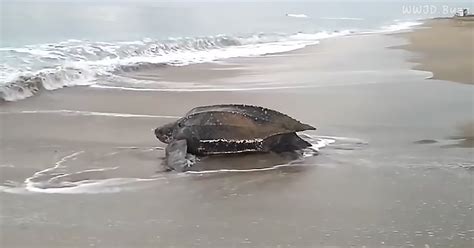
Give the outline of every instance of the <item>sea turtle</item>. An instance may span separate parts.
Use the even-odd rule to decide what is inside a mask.
[[[217,105],[197,107],[191,110],[183,117],[176,121],[155,129],[155,135],[161,141],[167,144],[166,151],[166,163],[169,168],[179,171],[185,171],[189,169],[186,157],[188,153],[199,156],[256,152],[282,152],[299,150],[311,146],[311,144],[299,137],[295,132],[317,129],[310,125],[305,124],[277,111],[257,106],[234,104]]]

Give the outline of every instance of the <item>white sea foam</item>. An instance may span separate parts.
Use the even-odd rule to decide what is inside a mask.
[[[383,26],[381,31],[384,32],[393,32],[410,30],[414,27],[420,25],[424,23],[417,21],[419,22],[409,21],[405,21],[403,22],[399,22],[394,24]]]
[[[26,179],[25,180],[25,188],[36,188],[38,185],[44,183],[41,181],[36,181],[36,179],[40,178],[47,173],[48,173],[62,167],[63,164],[69,160],[72,160],[77,158],[80,154],[84,153],[84,151],[79,151],[63,157],[55,163],[53,167],[47,168],[43,170],[37,172],[33,174],[34,175]]]
[[[160,82],[156,82],[155,85],[147,87],[138,86],[134,87],[124,87],[120,86],[96,84],[89,87],[93,88],[119,90],[136,91],[151,92],[218,92],[241,91],[261,91],[274,90],[297,89],[315,88],[324,87],[341,87],[353,85],[358,85],[375,84],[378,82],[372,81],[367,81],[363,82],[346,82],[342,83],[338,82],[336,83],[326,82],[323,84],[299,84],[291,85],[275,83],[265,83],[261,84],[257,83],[253,83],[249,85],[239,84],[241,85],[199,85],[189,86],[179,84],[175,84],[173,87],[169,87],[167,83],[164,87]]]
[[[349,35],[354,33],[354,31],[350,30],[341,30],[343,31],[328,32],[324,31],[312,34],[304,33],[298,33],[291,36],[289,37],[296,40],[319,40],[331,38],[336,37]]]
[[[331,136],[317,136],[322,139],[327,140],[340,141],[352,143],[367,144],[368,144],[368,142],[358,138],[349,137]]]
[[[284,167],[294,166],[298,166],[291,163],[285,163],[287,164],[274,165],[276,166],[262,168],[248,169],[219,169],[213,170],[193,171],[186,171],[185,174],[203,174],[222,173],[228,173],[226,172],[239,173],[258,172],[265,171],[269,171]],[[305,165],[299,165],[302,166],[307,166]]]
[[[164,178],[108,178],[110,179],[96,180],[86,180],[78,182],[74,185],[71,185],[67,187],[59,187],[43,188],[32,185],[28,185],[20,187],[16,187],[0,186],[0,192],[16,194],[47,193],[45,194],[91,194],[112,193],[116,193],[130,191],[140,189],[149,185],[144,183],[147,183],[156,181]]]
[[[30,45],[23,47],[6,47],[0,48],[0,56],[4,58],[0,64],[0,100],[15,101],[32,96],[43,90],[52,90],[79,85],[99,85],[104,82],[113,81],[118,81],[114,86],[136,88],[128,83],[120,86],[120,77],[117,73],[164,66],[181,66],[198,63],[213,62],[229,58],[258,56],[286,52],[302,48],[309,45],[318,44],[320,40],[355,33],[355,31],[344,30],[337,32],[296,33],[292,34],[272,33],[258,33],[247,36],[232,36],[220,35],[205,37],[195,37],[171,38],[167,40],[155,40],[148,38],[135,41],[105,42],[96,42],[81,40],[69,40],[57,43]],[[385,26],[381,29],[373,32],[394,32],[408,29],[422,23],[413,21],[405,22],[399,20],[396,24]],[[351,20],[357,19],[352,17],[324,17]],[[305,14],[288,14],[289,16],[304,18]],[[140,85],[146,83],[142,80],[138,80]],[[211,90],[216,90],[211,87],[205,88]],[[193,90],[197,87],[191,86]]]
[[[307,88],[318,87],[316,86],[307,85],[301,86],[281,86],[277,85],[265,87],[242,87],[238,88],[228,87],[202,87],[172,88],[146,88],[126,87],[103,85],[92,85],[91,88],[114,89],[118,90],[139,91],[145,91],[168,92],[217,92],[240,91],[252,91],[273,90],[292,89],[303,88]]]
[[[89,169],[71,173],[57,173],[61,169],[66,169],[66,163],[77,159],[85,151],[78,151],[65,156],[59,159],[53,166],[36,172],[25,180],[23,184],[8,186],[0,186],[0,192],[13,193],[17,194],[38,193],[65,194],[86,194],[109,193],[114,193],[132,190],[146,186],[142,183],[155,181],[164,178],[111,178],[95,180],[90,180],[68,181],[68,178],[84,174],[108,171],[119,169],[117,167],[113,167]]]
[[[26,190],[31,192],[42,193],[70,194],[87,194],[110,193],[115,193],[133,190],[145,186],[143,185],[134,185],[132,184],[143,182],[152,182],[160,179],[158,178],[145,179],[143,178],[111,178],[107,179],[90,181],[82,181],[73,186],[69,187],[55,188],[47,188],[27,187]]]
[[[311,149],[319,151],[319,149],[323,148],[335,142],[336,142],[336,140],[329,138],[321,138],[320,136],[318,140],[315,144],[313,141],[311,148]]]
[[[68,163],[80,158],[84,151],[73,152],[67,155],[62,157],[50,167],[36,172],[25,180],[22,184],[13,182],[6,185],[0,186],[0,192],[19,194],[35,194],[39,193],[52,194],[88,194],[117,193],[142,189],[154,185],[153,182],[160,180],[166,180],[176,178],[181,178],[186,175],[195,174],[226,173],[242,173],[257,172],[273,170],[284,167],[307,166],[315,165],[311,163],[305,163],[305,158],[317,155],[321,149],[341,140],[350,142],[359,141],[358,139],[343,137],[321,136],[317,136],[307,133],[302,133],[301,136],[313,145],[304,150],[301,158],[290,162],[266,168],[246,169],[223,169],[200,171],[191,171],[184,173],[175,173],[159,175],[155,177],[143,178],[119,177],[113,178],[76,180],[82,178],[80,176],[85,174],[118,170],[118,167],[93,168],[74,172],[66,172],[70,169]],[[137,147],[121,147],[127,149],[134,149]],[[146,147],[149,149],[154,149],[154,147]],[[89,178],[88,176],[82,176],[84,178]]]
[[[23,110],[25,111],[11,112],[0,112],[0,114],[58,114],[62,115],[81,116],[96,116],[113,117],[136,118],[173,118],[171,119],[179,118],[179,116],[157,115],[130,114],[128,113],[119,113],[97,112],[90,111],[68,110]]]
[[[12,164],[0,164],[0,168],[13,168],[16,167]]]
[[[105,167],[107,168],[102,168],[88,169],[77,172],[64,174],[55,175],[48,179],[47,183],[54,183],[59,181],[60,182],[61,180],[76,176],[92,173],[100,172],[111,171],[118,169],[120,167]]]
[[[297,14],[289,13],[287,14],[286,15],[286,16],[296,18],[308,18],[310,17],[305,14]]]
[[[179,38],[162,41],[147,39],[141,41],[119,42],[98,42],[71,40],[52,44],[29,45],[25,48],[16,48],[12,47],[0,48],[0,55],[6,58],[0,66],[0,99],[11,101],[23,99],[34,95],[42,90],[53,90],[64,87],[79,85],[92,85],[97,84],[99,78],[105,81],[112,79],[119,72],[162,66],[181,66],[198,63],[210,62],[229,58],[258,56],[268,54],[286,52],[316,44],[322,39],[348,34],[346,32],[322,32],[311,34],[298,33],[290,35],[277,33],[269,34],[256,34],[245,37],[234,37],[222,35],[198,38]],[[19,57],[23,62],[17,62]]]

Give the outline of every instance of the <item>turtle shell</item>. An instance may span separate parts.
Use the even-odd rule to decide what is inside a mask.
[[[316,130],[312,126],[302,123],[284,114],[277,111],[257,106],[233,104],[226,104],[198,107],[193,109],[177,122],[177,126],[174,133],[175,137],[185,138],[188,142],[188,148],[192,153],[205,155],[212,154],[222,154],[261,151],[265,150],[265,141],[270,137],[307,130]]]

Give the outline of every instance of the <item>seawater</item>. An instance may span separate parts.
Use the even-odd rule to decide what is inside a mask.
[[[268,2],[250,3],[194,2],[184,1],[177,3],[149,1],[55,1],[51,0],[23,1],[2,0],[1,8],[2,35],[0,45],[0,100],[15,101],[32,96],[43,90],[50,90],[79,85],[91,85],[100,86],[100,81],[114,80],[120,82],[116,77],[120,72],[165,66],[182,66],[237,57],[259,56],[299,49],[309,45],[317,45],[321,39],[371,32],[391,32],[409,29],[426,19],[441,13],[407,13],[407,7],[413,6],[413,2],[374,2],[370,1],[352,2]],[[455,8],[467,5],[449,2],[448,6]],[[443,9],[444,4],[437,2],[438,9]],[[130,79],[126,86],[130,88]]]

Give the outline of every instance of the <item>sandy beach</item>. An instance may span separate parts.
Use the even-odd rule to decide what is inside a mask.
[[[473,27],[448,20],[433,20],[412,32],[394,35],[368,34],[339,37],[324,40],[319,44],[290,52],[258,57],[236,58],[210,63],[127,72],[128,77],[166,82],[173,86],[139,90],[87,87],[75,87],[46,92],[21,101],[0,103],[1,130],[0,183],[1,218],[0,247],[263,247],[470,247],[474,239],[473,185],[474,161],[472,146],[473,101],[472,40]],[[306,123],[316,126],[319,130],[305,133],[307,139],[322,146],[318,155],[295,159],[272,155],[252,155],[206,158],[199,161],[199,171],[191,173],[162,173],[163,145],[154,136],[152,130],[158,126],[174,120],[195,106],[219,103],[242,103],[259,105],[278,110]]]
[[[411,60],[420,64],[414,68],[424,70],[433,72],[433,79],[438,79],[470,84],[474,84],[474,76],[473,72],[474,64],[473,60],[474,56],[474,21],[466,21],[443,18],[427,21],[417,32],[410,33],[407,37],[411,43],[401,47],[414,52],[418,55]]]

